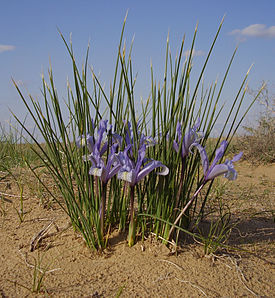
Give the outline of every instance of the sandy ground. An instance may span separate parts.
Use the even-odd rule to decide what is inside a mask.
[[[211,256],[204,256],[203,248],[200,244],[192,243],[182,246],[175,253],[151,236],[143,242],[138,242],[132,249],[127,246],[125,235],[114,232],[110,240],[108,249],[102,253],[91,252],[86,248],[82,238],[72,230],[64,213],[57,205],[40,204],[44,194],[36,189],[33,180],[28,180],[27,170],[18,169],[17,174],[25,178],[24,197],[24,210],[27,212],[22,223],[16,211],[20,208],[19,189],[11,177],[2,178],[0,185],[0,297],[151,297],[271,297],[275,297],[275,235],[274,230],[275,190],[275,165],[253,166],[247,163],[242,163],[237,166],[239,177],[235,183],[220,180],[220,186],[223,190],[222,195],[229,206],[235,218],[240,220],[240,224],[233,230],[228,244],[238,249],[228,249]],[[32,252],[30,245],[35,236],[44,228],[50,225],[48,233]]]

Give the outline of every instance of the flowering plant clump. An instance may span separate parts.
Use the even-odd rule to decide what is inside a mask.
[[[221,114],[223,105],[218,109],[223,88],[228,71],[235,55],[234,51],[220,89],[216,83],[205,89],[202,78],[221,28],[221,23],[215,36],[204,64],[196,82],[191,82],[191,75],[193,60],[193,53],[197,31],[196,27],[188,58],[183,59],[185,45],[183,39],[176,60],[169,53],[169,40],[168,38],[164,66],[164,78],[162,82],[155,82],[153,68],[151,70],[150,94],[145,102],[139,102],[135,97],[135,84],[137,79],[134,75],[131,55],[122,44],[126,19],[123,25],[114,72],[113,80],[110,85],[109,93],[105,91],[96,74],[92,71],[92,85],[88,80],[88,52],[81,72],[77,65],[72,45],[67,43],[63,35],[61,35],[70,56],[73,68],[73,88],[68,84],[68,96],[65,108],[61,105],[55,85],[52,70],[49,71],[49,83],[42,77],[42,87],[43,103],[30,96],[30,104],[14,81],[19,94],[43,139],[43,146],[28,129],[24,121],[17,120],[37,146],[33,149],[57,186],[56,193],[47,188],[34,169],[29,165],[34,174],[68,215],[75,230],[80,233],[89,248],[104,249],[107,245],[110,233],[117,228],[121,233],[128,229],[128,242],[131,247],[139,236],[142,240],[147,235],[152,233],[166,242],[172,238],[177,242],[179,237],[174,237],[174,229],[188,231],[191,222],[199,222],[203,215],[213,181],[217,177],[223,175],[230,180],[237,179],[237,174],[233,164],[241,158],[242,152],[231,159],[220,163],[233,136],[251,105],[248,106],[243,115],[239,115],[246,91],[245,84],[248,76],[247,72],[229,108],[229,113],[215,145],[216,154],[206,154],[206,144]],[[190,90],[190,85],[195,86],[194,90]],[[224,137],[225,128],[229,133]],[[200,191],[205,188],[205,195]]]
[[[107,127],[108,120],[100,120],[97,134],[97,138],[88,134],[86,138],[87,147],[90,153],[89,158],[83,157],[84,161],[90,161],[92,165],[88,173],[101,178],[103,193],[100,211],[101,225],[101,232],[104,233],[104,221],[106,198],[106,186],[108,181],[116,175],[118,179],[125,181],[130,186],[130,217],[128,241],[130,247],[135,243],[136,229],[136,224],[134,208],[135,186],[151,172],[157,168],[162,168],[162,171],[156,173],[164,177],[169,174],[169,169],[160,161],[149,159],[146,155],[146,150],[148,146],[157,144],[152,137],[148,137],[138,131],[139,140],[135,141],[130,123],[128,123],[128,129],[125,136],[125,142],[126,146],[122,152],[117,150],[122,143],[123,137],[117,134],[115,139],[111,133],[111,143],[107,140],[101,145],[103,138],[103,134],[109,131]],[[200,122],[199,118],[194,126],[182,137],[182,126],[178,121],[176,129],[176,138],[173,142],[173,148],[178,153],[180,152],[183,163],[182,168],[184,169],[185,165],[185,161],[192,147],[198,148],[201,157],[203,168],[204,178],[198,189],[175,220],[174,225],[176,225],[206,183],[221,175],[223,175],[230,180],[234,180],[238,177],[232,163],[237,161],[242,157],[242,152],[235,156],[231,161],[226,160],[224,164],[217,164],[224,155],[228,144],[226,140],[222,141],[220,146],[216,151],[215,157],[211,166],[209,166],[209,161],[205,149],[198,143],[203,137],[203,133],[198,133]],[[135,146],[138,150],[136,159],[134,158],[133,149]],[[103,155],[106,151],[109,152],[105,157],[106,163],[103,159]],[[169,234],[170,237],[175,227],[171,227]],[[78,137],[76,144],[80,148],[80,142]],[[183,187],[181,182],[180,187]]]
[[[227,160],[222,164],[217,164],[224,155],[228,144],[226,140],[221,142],[221,146],[216,150],[215,157],[211,166],[209,166],[209,160],[207,156],[206,151],[200,144],[196,142],[190,145],[190,148],[195,146],[199,150],[202,162],[204,176],[203,180],[201,184],[195,192],[191,199],[186,204],[176,219],[173,225],[176,225],[181,218],[205,185],[208,181],[213,180],[217,177],[222,175],[226,178],[230,180],[235,180],[237,177],[237,173],[234,168],[233,163],[239,160],[243,156],[243,151],[233,157],[232,161]],[[169,234],[169,238],[170,237],[175,227],[171,227]]]
[[[123,151],[118,152],[118,148],[121,144],[122,136],[115,134],[116,138],[111,137],[111,142],[109,150],[109,154],[105,157],[106,161],[106,165],[103,159],[103,155],[108,149],[108,141],[104,142],[102,146],[103,134],[107,132],[107,120],[101,120],[99,123],[99,127],[97,133],[97,138],[88,134],[86,138],[87,146],[90,153],[88,157],[83,157],[83,161],[90,161],[92,164],[88,174],[100,177],[102,184],[103,193],[100,211],[101,225],[101,230],[104,234],[104,220],[106,197],[106,185],[109,180],[116,175],[118,179],[124,180],[129,185],[131,193],[130,204],[130,215],[129,236],[128,240],[131,247],[134,243],[135,237],[134,198],[134,191],[135,185],[139,183],[143,178],[155,169],[161,167],[162,171],[156,174],[165,176],[169,173],[169,169],[164,164],[159,161],[146,159],[146,147],[156,144],[155,143],[152,137],[147,137],[143,134],[139,133],[140,138],[138,142],[134,142],[133,134],[130,123],[128,123],[128,129],[125,138],[126,146]],[[138,155],[136,161],[133,155],[133,147],[138,146]],[[76,143],[77,147],[80,147],[80,143],[79,139],[85,139],[85,135],[77,139]],[[120,140],[120,144],[115,141]]]

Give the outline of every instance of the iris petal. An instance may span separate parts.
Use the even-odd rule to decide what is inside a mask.
[[[217,164],[219,165],[215,165],[212,169],[206,176],[206,180],[211,180],[217,177],[218,176],[225,174],[228,172],[228,166],[224,164]]]
[[[140,149],[139,148],[138,154],[138,158],[137,160],[135,170],[137,174],[139,172],[145,157],[146,150],[146,146],[144,143]]]
[[[243,153],[244,152],[240,152],[240,153],[234,156],[232,160],[232,162],[236,162],[237,161],[242,157]]]
[[[212,169],[224,155],[227,145],[228,144],[226,140],[224,140],[223,142],[222,140],[220,147],[216,150],[215,157],[213,161],[209,171],[213,170]]]
[[[102,168],[92,167],[91,167],[89,171],[89,174],[92,175],[96,176],[101,177],[103,170]]]
[[[159,161],[156,161],[154,160],[145,165],[141,171],[137,174],[137,183],[141,180],[148,174],[155,169],[159,167],[165,168],[158,174],[163,175],[167,175],[169,173],[169,169]]]
[[[135,184],[135,177],[134,172],[133,170],[128,172],[124,171],[119,171],[117,177],[117,178],[128,182],[132,185]]]
[[[178,143],[174,140],[173,142],[173,146],[174,150],[178,153],[179,149],[179,147]]]
[[[191,147],[190,149],[194,146],[198,149],[201,157],[202,163],[203,168],[204,176],[206,176],[209,169],[209,160],[207,154],[205,150],[200,144],[194,143]]]

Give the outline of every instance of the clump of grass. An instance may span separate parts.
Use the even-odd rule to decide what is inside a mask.
[[[33,275],[32,290],[33,293],[38,293],[42,290],[43,286],[43,283],[45,275],[48,269],[49,268],[42,268],[41,263],[42,263],[42,259],[38,251],[38,257],[36,258],[34,258]]]
[[[218,211],[218,215],[212,214],[214,213],[210,214],[210,219],[196,225],[194,233],[194,239],[204,246],[204,254],[209,255],[214,254],[224,248],[228,247],[227,242],[231,234],[232,229],[238,224],[232,221],[230,209],[226,206],[224,204],[222,199],[219,199],[219,210],[214,209],[213,211],[216,213]],[[205,224],[208,223],[208,226]]]
[[[41,179],[29,161],[25,161],[43,186],[70,217],[73,227],[81,233],[88,247],[94,249],[102,249],[106,247],[110,230],[117,227],[129,230],[128,244],[133,246],[136,238],[151,232],[167,240],[174,236],[173,232],[175,228],[190,234],[188,230],[191,221],[198,221],[202,218],[215,175],[212,170],[216,167],[217,159],[215,155],[218,151],[220,159],[225,153],[226,148],[250,107],[256,99],[248,106],[243,115],[240,115],[240,109],[243,104],[247,88],[246,83],[249,71],[245,76],[229,110],[224,126],[209,152],[203,150],[222,111],[223,106],[219,107],[222,91],[236,52],[231,57],[220,86],[216,82],[206,90],[203,86],[202,78],[222,26],[222,22],[214,38],[198,78],[195,82],[191,82],[191,75],[193,60],[192,54],[195,44],[197,31],[196,27],[188,57],[184,60],[184,39],[178,54],[174,60],[170,53],[169,38],[167,39],[166,54],[164,61],[164,80],[158,84],[154,78],[153,66],[151,66],[151,91],[146,103],[140,103],[135,97],[135,81],[131,54],[132,43],[128,52],[122,44],[126,18],[119,43],[113,81],[110,85],[109,93],[104,90],[103,86],[92,69],[92,87],[88,81],[88,52],[81,72],[78,67],[74,55],[72,43],[68,44],[62,34],[61,35],[71,59],[73,68],[74,87],[68,86],[68,96],[65,108],[61,105],[54,81],[53,70],[49,69],[49,83],[43,76],[42,83],[43,104],[39,102],[31,96],[27,99],[14,81],[19,94],[44,141],[44,146],[36,139],[23,122],[15,116],[18,122],[36,145],[32,149],[58,188],[59,193],[53,193]],[[156,175],[148,173],[159,167],[166,169]],[[233,169],[233,163],[239,159],[240,155],[229,165],[223,164],[226,169]],[[197,149],[190,153],[192,143]],[[229,128],[226,136],[224,136],[225,128]],[[116,177],[114,170],[120,167]],[[213,167],[205,166],[214,162]],[[201,158],[203,162],[203,172],[201,168]],[[204,188],[204,196],[199,192]],[[200,137],[201,130],[204,137]],[[107,122],[111,125],[108,129]]]
[[[29,262],[27,259],[27,253],[25,256],[19,249],[19,251],[27,266],[31,268],[32,269],[32,273],[31,275],[32,279],[31,286],[27,285],[27,286],[21,283],[16,282],[18,281],[6,280],[12,283],[16,286],[18,285],[19,286],[27,290],[31,293],[37,294],[41,293],[48,294],[48,292],[44,284],[45,280],[46,274],[51,273],[55,271],[60,270],[60,268],[50,269],[51,265],[52,265],[53,261],[45,261],[44,259],[46,255],[46,252],[42,253],[42,255],[40,251],[37,251],[37,256],[33,256],[33,263]]]
[[[0,123],[0,171],[4,171],[8,170],[17,166],[24,167],[25,165],[25,160],[27,160],[31,163],[33,163],[37,160],[37,156],[31,151],[32,144],[24,138],[23,134],[23,130],[21,127],[20,131],[17,127],[8,126],[8,130],[3,124]]]
[[[15,209],[19,219],[19,220],[21,224],[24,220],[26,213],[24,209],[24,205],[23,192],[24,186],[18,182],[18,185],[20,193],[20,198],[19,196],[20,202],[20,207],[17,209],[16,207]]]

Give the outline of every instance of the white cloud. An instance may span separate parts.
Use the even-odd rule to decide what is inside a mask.
[[[231,35],[235,35],[242,40],[246,40],[245,39],[250,37],[265,38],[275,38],[275,26],[272,26],[268,27],[264,24],[253,24],[249,26],[242,29],[236,29],[230,32],[229,34]]]
[[[201,50],[195,50],[193,49],[192,53],[192,57],[197,56],[202,56],[206,54]],[[190,54],[190,50],[188,50],[184,52],[184,54],[187,58]]]
[[[11,51],[15,49],[15,46],[9,45],[1,45],[0,43],[0,53],[7,51]]]

